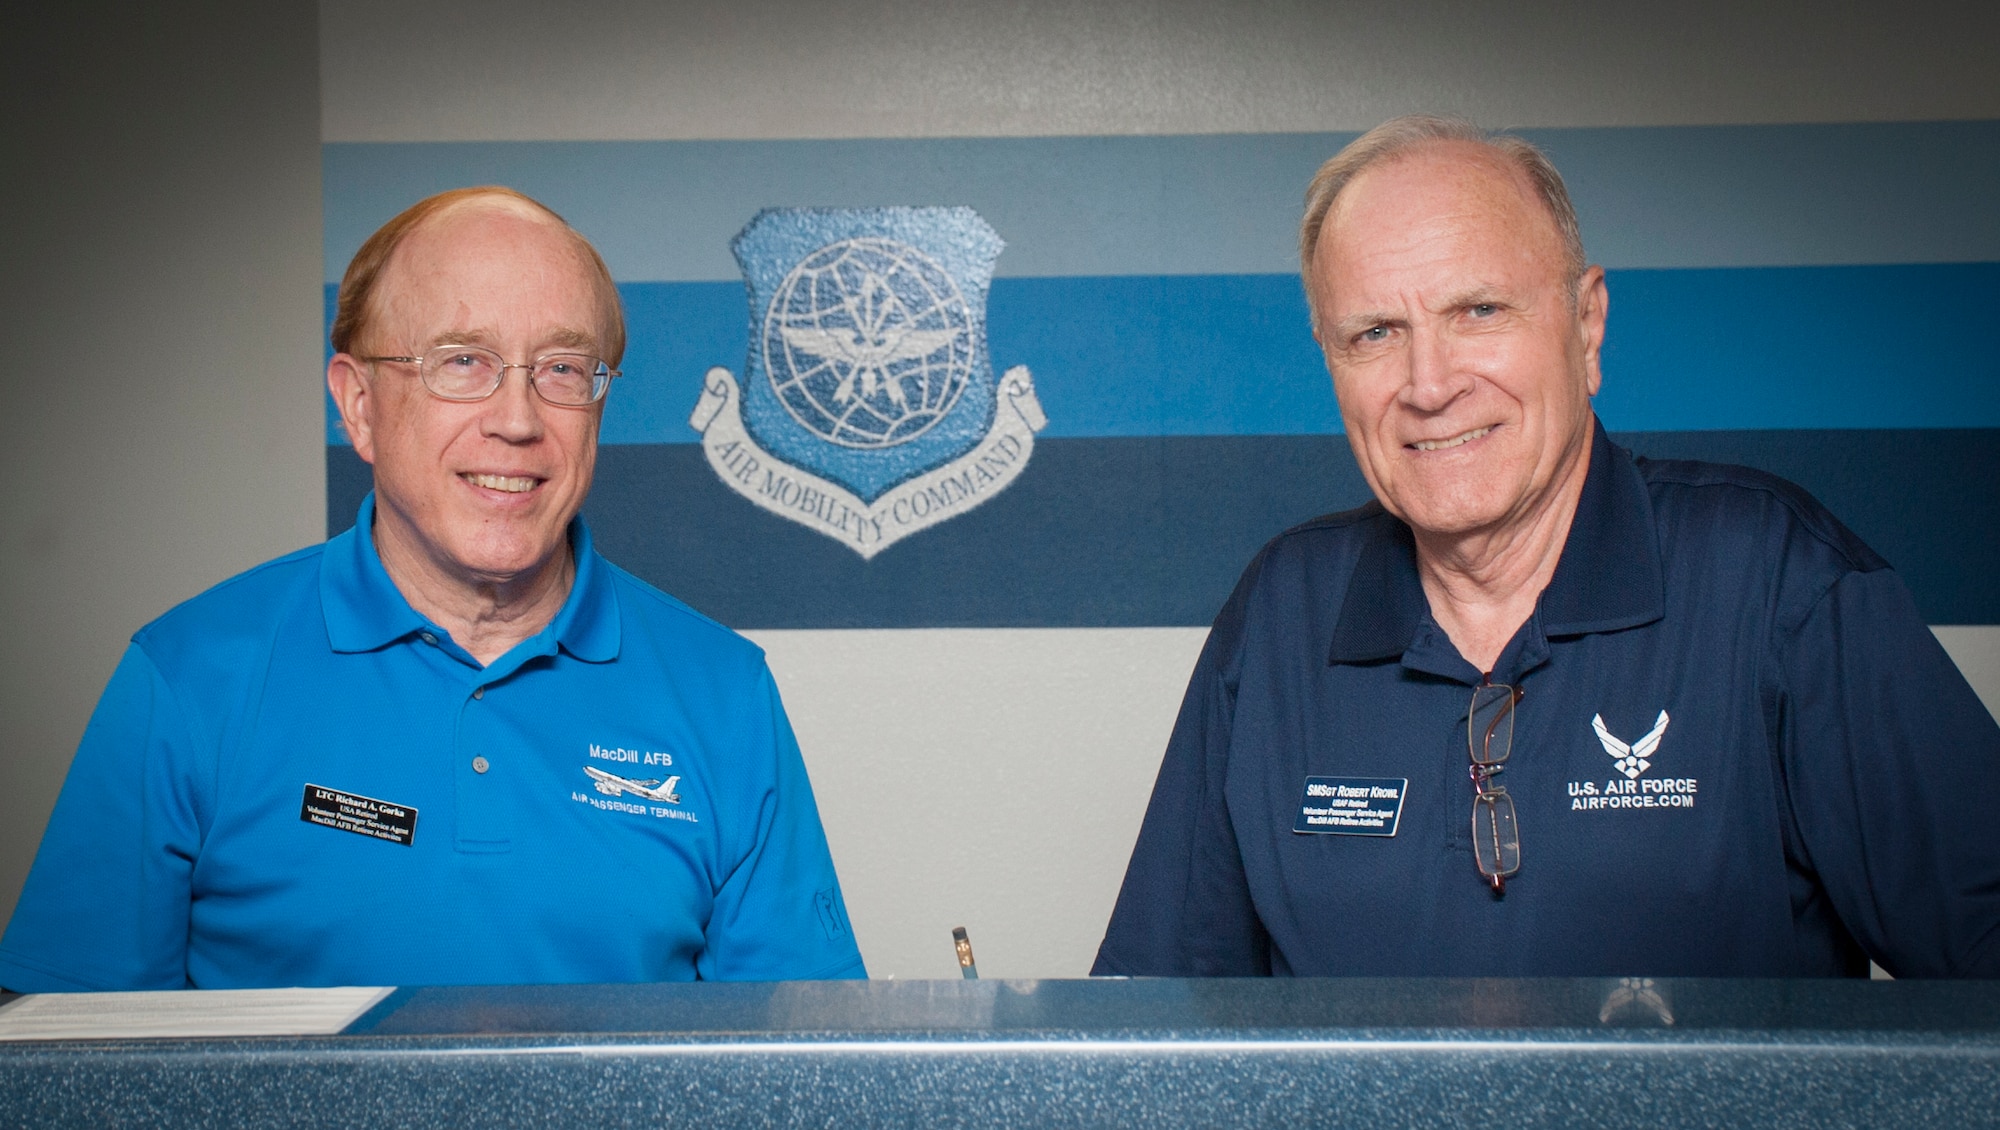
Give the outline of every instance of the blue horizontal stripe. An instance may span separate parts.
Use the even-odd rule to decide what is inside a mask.
[[[1616,272],[1609,277],[1610,320],[1603,360],[1604,385],[1595,406],[1609,428],[1651,431],[1802,428],[1924,428],[2000,426],[2000,358],[1991,345],[1996,309],[2000,309],[2000,263]]]
[[[1992,312],[2000,308],[2000,263],[1894,266],[1613,272],[1610,279],[1611,323],[1598,410],[1610,427],[1635,430],[2000,427],[2000,356],[1991,349]],[[1310,336],[1299,282],[1290,275],[996,279],[989,302],[989,336],[994,368],[1028,365],[1049,418],[1048,438],[1101,436],[1333,434],[1341,430],[1329,380]],[[708,366],[744,371],[748,311],[741,283],[623,284],[631,344],[605,417],[602,438],[608,444],[696,442],[686,421]],[[340,440],[329,415],[329,443]]]
[[[692,445],[638,445],[604,448],[587,512],[599,545],[613,560],[733,627],[794,628],[1202,625],[1210,621],[1257,547],[1280,530],[1312,516],[1357,505],[1370,496],[1342,437],[1294,435],[1056,439],[1039,443],[1019,481],[980,507],[863,560],[842,545],[759,509],[721,484]],[[1808,488],[1895,566],[1932,624],[2000,624],[2000,481],[1991,472],[2000,455],[2000,429],[1870,430],[1831,431],[1659,432],[1614,436],[1644,455],[1743,463],[1775,472]],[[328,531],[346,528],[370,482],[369,470],[345,447],[328,447]]]
[[[938,204],[973,206],[1010,244],[997,269],[1004,276],[1277,274],[1293,271],[1301,195],[1314,169],[1355,135],[1330,133],[1120,137],[760,141],[329,144],[323,147],[325,270],[332,283],[368,234],[409,204],[436,191],[473,184],[506,183],[544,200],[597,243],[620,281],[726,281],[738,276],[727,242],[763,206]],[[1531,130],[1524,135],[1549,149],[1571,186],[1592,258],[1615,269],[2000,260],[2000,121],[1949,122]]]

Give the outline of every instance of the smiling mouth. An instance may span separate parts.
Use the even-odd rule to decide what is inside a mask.
[[[540,480],[534,477],[522,476],[509,476],[481,473],[461,473],[460,478],[475,486],[510,493],[522,493],[532,490],[539,484]]]
[[[1486,435],[1494,429],[1495,425],[1488,425],[1447,439],[1420,441],[1407,445],[1414,450],[1428,452],[1444,450],[1461,446]]]

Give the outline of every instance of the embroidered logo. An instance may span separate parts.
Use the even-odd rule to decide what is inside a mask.
[[[1700,783],[1693,777],[1643,777],[1653,765],[1670,722],[1668,711],[1661,709],[1650,731],[1629,744],[1612,733],[1600,714],[1593,715],[1590,725],[1601,748],[1612,760],[1611,767],[1617,775],[1605,780],[1572,780],[1567,785],[1572,811],[1616,810],[1646,808],[1694,808]]]
[[[727,368],[711,368],[690,418],[717,478],[756,506],[839,541],[867,560],[901,538],[965,513],[1009,487],[1032,457],[1035,436],[1046,424],[1028,369],[1016,366],[996,380],[988,355],[985,324],[990,275],[1004,242],[973,210],[963,207],[881,207],[856,209],[766,209],[731,242],[746,279],[750,308],[750,343],[741,385]]]
[[[1612,734],[1599,714],[1593,716],[1592,727],[1604,749],[1613,759],[1613,766],[1629,779],[1636,779],[1651,766],[1649,758],[1654,755],[1669,724],[1669,715],[1665,710],[1661,710],[1652,729],[1648,733],[1629,745]]]
[[[816,890],[814,897],[815,913],[828,940],[836,940],[850,932],[836,886]]]
[[[584,771],[593,779],[596,792],[615,797],[625,793],[647,800],[676,804],[680,803],[680,796],[673,790],[681,778],[677,775],[669,777],[662,781],[658,779],[635,780],[619,776],[591,766],[585,766]]]

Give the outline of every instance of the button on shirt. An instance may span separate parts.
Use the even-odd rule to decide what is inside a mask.
[[[372,495],[353,529],[320,546],[267,563],[177,608],[136,635],[90,722],[0,951],[0,984],[17,990],[810,978],[863,975],[802,760],[759,649],[600,558],[580,520],[571,531],[576,577],[564,607],[544,630],[485,667],[412,609],[383,570],[371,540]]]
[[[1865,975],[1870,956],[1898,976],[2000,976],[2000,838],[1992,835],[1994,798],[2000,795],[2000,730],[1921,620],[1903,585],[1887,565],[1796,486],[1745,468],[1632,459],[1597,429],[1580,506],[1553,579],[1489,676],[1522,689],[1503,784],[1517,805],[1522,866],[1497,899],[1473,863],[1466,717],[1473,687],[1487,677],[1464,659],[1428,613],[1409,528],[1376,505],[1307,523],[1273,540],[1251,565],[1217,620],[1192,678],[1095,971],[1141,975]],[[1408,780],[1394,836],[1296,832],[1307,776]]]

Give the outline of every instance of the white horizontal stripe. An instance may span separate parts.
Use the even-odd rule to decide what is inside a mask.
[[[967,926],[982,973],[1002,977],[1080,976],[1087,973],[1110,913],[1189,674],[1207,631],[1199,628],[961,629],[749,632],[766,651],[806,758],[861,950],[874,977],[958,977],[951,928]]]
[[[748,632],[767,652],[807,761],[856,932],[872,977],[958,978],[950,930],[967,926],[981,970],[990,977],[1078,977],[1088,972],[1117,892],[1187,680],[1207,630],[1199,628],[961,629]],[[2000,715],[2000,626],[1942,627],[1936,631],[1990,708]]]
[[[1932,630],[1991,713],[2000,721],[2000,625],[1975,625],[1971,626],[1935,626]]]

